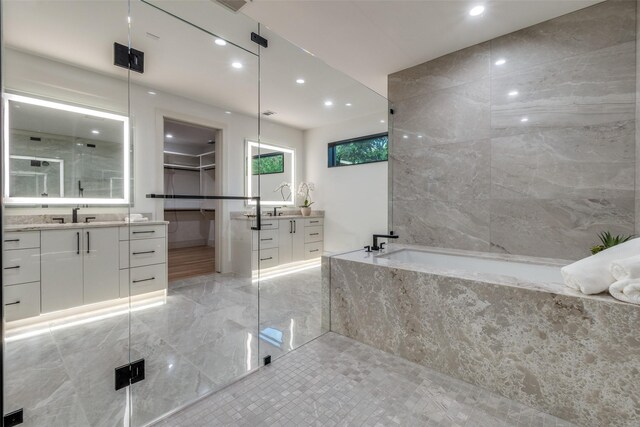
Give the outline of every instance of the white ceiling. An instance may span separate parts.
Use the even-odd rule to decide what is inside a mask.
[[[264,24],[293,43],[313,53],[330,65],[352,77],[387,97],[387,75],[461,49],[594,4],[601,0],[438,0],[408,1],[404,0],[354,1],[309,0],[305,1],[275,0],[254,0],[241,9],[243,13]],[[483,16],[469,17],[468,10],[479,4],[483,4],[487,7]]]
[[[5,44],[10,47],[119,78],[126,78],[126,71],[113,65],[113,42],[128,44],[127,16],[130,12],[132,47],[145,52],[145,74],[131,73],[131,81],[158,92],[167,92],[215,106],[233,113],[240,113],[256,117],[259,111],[271,110],[277,113],[265,119],[301,129],[308,129],[371,114],[379,114],[381,120],[386,117],[387,100],[349,77],[329,67],[321,61],[265,29],[270,44],[259,59],[255,54],[232,45],[220,46],[213,43],[216,37],[139,1],[131,0],[131,12],[127,10],[126,1],[99,0],[89,1],[62,0],[58,1],[43,0],[37,1],[8,0],[4,2]],[[237,19],[246,27],[247,17],[241,14],[220,13],[222,7],[208,0],[184,1],[161,1],[162,6],[173,6],[172,13],[179,13],[184,3],[185,18],[208,16],[224,18],[225,22],[220,28],[230,27],[229,20]],[[244,68],[236,69],[230,65],[234,62],[241,62]],[[334,102],[333,107],[324,107],[326,99]],[[305,85],[296,84],[297,78],[305,78]],[[258,100],[258,77],[260,77],[260,104]],[[246,39],[250,39],[250,31],[246,30]],[[216,28],[205,28],[212,34]]]

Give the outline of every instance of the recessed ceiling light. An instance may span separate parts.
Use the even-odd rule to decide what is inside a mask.
[[[408,135],[403,135],[403,139],[408,139]]]
[[[100,134],[100,131],[98,130],[92,130],[91,132],[94,134]]]
[[[516,96],[520,93],[517,90],[513,90],[509,92],[508,95],[514,97],[512,96]]]
[[[385,120],[380,120],[380,123],[385,123]]]
[[[329,100],[328,100],[324,102],[324,105],[328,107],[333,105],[333,102]]]
[[[416,137],[420,138],[423,138],[423,135],[419,135]]]
[[[506,59],[502,58],[498,59],[495,63],[495,65],[499,65],[497,66],[504,65],[506,63]]]
[[[225,111],[225,114],[232,114],[231,111]]]
[[[156,92],[152,91],[148,91],[148,94],[152,95],[156,95]]]
[[[305,80],[301,78],[300,78],[296,80],[296,83],[299,84],[304,84],[305,82]]]
[[[171,134],[166,134],[166,138],[173,138],[173,135]]]
[[[234,62],[231,64],[233,68],[240,69],[243,67],[243,64],[239,62]]]
[[[470,8],[469,15],[472,16],[476,16],[480,15],[485,11],[485,7],[481,5],[477,6],[476,6],[471,9]]]
[[[523,122],[527,122],[530,120],[526,117],[524,117],[519,121]]]
[[[345,106],[350,107],[353,105],[350,103],[346,103]]]
[[[228,43],[225,40],[218,38],[214,40],[215,44],[220,46],[224,46]]]

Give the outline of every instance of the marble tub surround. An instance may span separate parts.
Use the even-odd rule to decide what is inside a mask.
[[[401,242],[450,248],[575,259],[587,256],[600,231],[609,230],[615,234],[634,234],[638,222],[636,142],[636,1],[606,1],[598,4],[389,75],[389,97],[394,107],[393,142],[390,146],[393,228],[401,237]]]
[[[590,426],[637,426],[640,419],[640,385],[635,379],[640,363],[640,348],[635,327],[640,321],[640,307],[620,302],[607,295],[586,296],[558,284],[526,282],[503,276],[481,275],[471,272],[437,271],[436,266],[412,265],[375,256],[359,251],[330,258],[331,330],[338,333],[479,386],[579,425]],[[493,254],[491,256],[524,262],[535,259]]]

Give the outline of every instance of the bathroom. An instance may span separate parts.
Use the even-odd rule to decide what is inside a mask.
[[[640,319],[640,265],[636,235],[640,228],[640,167],[637,162],[638,5],[636,1],[515,2],[263,2],[146,0],[50,1],[2,0],[2,206],[3,426],[293,425],[640,426],[639,341],[634,327]]]

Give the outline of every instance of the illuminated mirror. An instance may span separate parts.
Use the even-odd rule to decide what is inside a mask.
[[[8,205],[44,204],[49,205],[106,205],[127,204],[129,200],[129,144],[128,117],[56,102],[7,93],[4,97],[5,131],[4,140],[6,156],[4,160],[4,198]]]
[[[247,182],[248,188],[247,195],[260,195],[262,204],[274,206],[290,206],[295,204],[295,153],[293,149],[251,141],[247,141]]]

